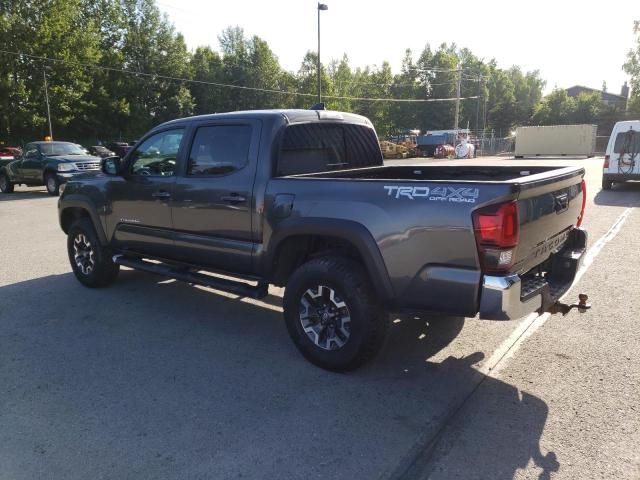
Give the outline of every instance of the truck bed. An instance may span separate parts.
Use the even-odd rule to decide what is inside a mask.
[[[475,166],[405,165],[400,166],[385,166],[304,174],[289,176],[293,178],[323,178],[361,180],[394,180],[476,182],[506,182],[520,184],[524,182],[535,182],[552,177],[556,179],[565,174],[572,176],[580,169],[576,167],[565,167],[551,166],[547,167],[535,166]]]

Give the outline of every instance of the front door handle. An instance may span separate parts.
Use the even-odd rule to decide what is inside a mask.
[[[171,197],[171,193],[164,191],[159,191],[152,193],[152,195],[153,198],[163,199],[167,199]]]
[[[225,202],[230,203],[242,203],[246,201],[246,197],[236,194],[230,194],[232,195],[222,196],[222,200]]]

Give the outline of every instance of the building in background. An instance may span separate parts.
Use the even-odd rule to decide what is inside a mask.
[[[600,90],[578,85],[566,89],[568,96],[576,98],[581,93],[588,93],[597,92],[601,94],[603,102],[606,106],[614,107],[618,110],[622,111],[626,110],[627,102],[629,94],[629,88],[626,81],[621,89],[620,95],[614,94]]]

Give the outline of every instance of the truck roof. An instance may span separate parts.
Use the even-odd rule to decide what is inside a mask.
[[[283,109],[272,109],[270,110],[252,110],[210,114],[188,117],[172,120],[161,125],[163,126],[197,120],[236,119],[269,119],[278,118],[283,119],[288,123],[301,123],[325,120],[330,121],[345,121],[349,123],[355,123],[369,126],[373,126],[366,117],[351,113],[326,110]]]

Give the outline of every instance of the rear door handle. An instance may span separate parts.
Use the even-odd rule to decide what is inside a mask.
[[[171,193],[164,191],[158,191],[153,193],[152,192],[152,197],[155,198],[163,199],[167,199],[171,197]]]
[[[246,197],[236,194],[230,194],[232,195],[222,196],[222,201],[229,203],[242,203],[246,201]]]

